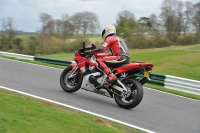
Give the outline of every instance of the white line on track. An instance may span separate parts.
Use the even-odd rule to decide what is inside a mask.
[[[40,97],[34,95],[19,91],[9,88],[2,86],[0,86],[0,88],[14,92],[18,93],[32,97],[42,100],[46,101],[59,105],[73,109],[83,112],[99,117],[115,122],[129,127],[133,128],[149,133],[156,133],[154,132],[149,130],[133,125],[117,120],[112,118],[108,117],[98,114],[85,110],[72,106],[66,104],[60,103],[55,101]]]

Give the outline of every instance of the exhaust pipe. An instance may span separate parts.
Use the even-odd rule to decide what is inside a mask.
[[[149,78],[145,77],[140,80],[138,81],[143,85],[150,80]]]

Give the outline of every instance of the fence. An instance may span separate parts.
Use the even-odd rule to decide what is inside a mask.
[[[150,73],[150,77],[151,79],[148,83],[163,87],[177,90],[194,94],[200,95],[200,81],[183,78],[167,75],[158,74],[154,73]],[[54,59],[46,58],[35,56],[25,55],[12,53],[2,52],[0,50],[0,54],[6,56],[14,57],[24,59],[30,60],[34,60],[51,64],[61,65],[63,66],[67,66],[71,64],[71,61],[60,60]],[[143,75],[138,75],[136,76],[140,77]]]

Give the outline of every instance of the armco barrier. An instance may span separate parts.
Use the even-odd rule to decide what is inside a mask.
[[[150,73],[149,75],[151,80],[147,82],[150,84],[151,84],[164,87],[165,77],[165,75],[153,73]],[[137,78],[140,79],[143,77],[143,74],[139,73],[141,74],[136,74]]]
[[[200,81],[192,80],[184,78],[183,78],[167,75],[158,74],[154,73],[150,73],[150,78],[151,80],[147,83],[152,84],[159,86],[162,86],[166,88],[173,89],[177,90],[194,94],[200,95]],[[0,54],[6,56],[14,57],[24,59],[30,60],[34,60],[47,63],[54,64],[58,65],[67,66],[71,64],[71,61],[59,60],[47,58],[40,57],[36,56],[32,56],[19,54],[5,52],[1,52],[0,50]],[[137,74],[136,76],[139,78],[140,78],[144,75],[142,74]]]
[[[4,56],[15,57],[16,58],[30,60],[34,60],[34,56],[27,55],[12,53],[4,52],[0,51],[0,54]]]
[[[47,58],[39,57],[35,56],[34,59],[34,60],[46,63],[59,65],[66,66],[67,66],[71,64],[71,61],[60,60]]]
[[[183,78],[173,76],[167,75],[166,76],[165,82],[164,85],[165,83],[164,87],[167,88],[173,89],[186,92],[194,94],[200,95],[200,81],[194,80]]]

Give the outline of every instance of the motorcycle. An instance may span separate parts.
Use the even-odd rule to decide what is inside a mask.
[[[103,53],[95,54],[86,54],[85,51],[94,49],[97,47],[93,44],[89,44],[87,47],[85,41],[81,49],[76,51],[74,59],[68,67],[63,70],[60,77],[60,84],[62,89],[69,93],[77,92],[80,88],[89,91],[105,96],[112,98],[114,98],[116,103],[121,107],[126,109],[130,109],[136,107],[142,101],[143,97],[143,85],[150,80],[149,72],[152,70],[154,64],[143,62],[132,61],[132,63],[126,64],[116,67],[110,66],[107,64],[112,73],[116,75],[117,79],[110,84],[106,85],[103,84],[108,77],[98,66],[97,58],[105,56],[109,56],[110,54]],[[143,73],[143,76],[139,80],[137,74]]]

